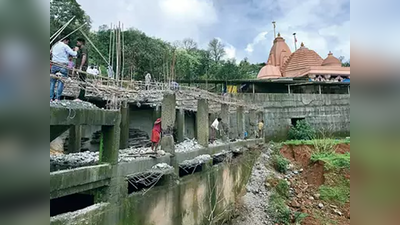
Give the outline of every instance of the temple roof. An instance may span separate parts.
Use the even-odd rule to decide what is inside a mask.
[[[271,65],[267,65],[263,67],[262,68],[259,72],[257,78],[260,79],[278,78],[282,77],[280,70],[281,69],[277,66]]]
[[[341,67],[342,65],[341,61],[335,57],[333,55],[331,52],[329,52],[328,57],[323,61],[322,66],[328,66]]]
[[[316,52],[305,47],[303,43],[302,43],[300,48],[291,55],[282,68],[282,72],[284,77],[294,77],[298,76],[305,70],[312,66],[320,66],[323,62],[323,60]]]
[[[269,57],[267,63],[268,65],[279,66],[277,67],[282,67],[285,62],[289,57],[291,55],[291,51],[287,44],[286,45],[285,39],[282,38],[278,32],[278,36],[274,39],[274,43],[272,47],[271,48]]]

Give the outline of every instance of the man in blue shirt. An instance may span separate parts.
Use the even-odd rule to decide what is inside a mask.
[[[68,73],[67,69],[69,62],[69,56],[73,56],[73,57],[77,56],[78,47],[75,47],[73,51],[68,45],[71,39],[67,37],[62,40],[54,45],[51,51],[52,57],[52,62],[58,64],[56,65],[52,65],[51,68],[51,74],[59,75],[64,77],[68,77]],[[64,83],[60,80],[55,78],[50,78],[50,100],[51,102],[54,98],[54,90],[56,82],[57,84],[57,91],[56,95],[55,100],[60,100],[64,87]]]

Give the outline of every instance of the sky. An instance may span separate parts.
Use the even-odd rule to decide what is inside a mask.
[[[302,41],[305,46],[317,52],[321,57],[325,58],[330,50],[336,57],[344,56],[346,60],[350,59],[350,0],[337,0],[333,1],[321,0],[95,0],[76,0],[92,19],[92,27],[96,30],[100,25],[122,22],[126,28],[135,28],[144,32],[148,35],[172,42],[186,38],[193,38],[201,48],[206,48],[209,41],[214,38],[220,39],[225,44],[226,58],[234,58],[241,60],[246,57],[253,63],[266,62],[268,58],[274,35],[272,21],[276,21],[276,29],[286,41],[290,48],[294,51],[294,43],[293,32],[297,33],[298,47]]]

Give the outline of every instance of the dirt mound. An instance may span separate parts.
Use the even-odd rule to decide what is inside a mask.
[[[302,170],[303,172],[289,178],[290,185],[293,190],[293,195],[290,200],[288,206],[294,211],[309,214],[300,224],[307,225],[338,224],[345,225],[350,225],[350,203],[343,204],[327,202],[320,199],[319,191],[320,185],[329,185],[334,184],[330,176],[337,177],[344,176],[348,181],[350,178],[350,169],[343,169],[339,171],[330,171],[325,169],[325,163],[321,161],[313,162],[310,159],[314,149],[312,145],[284,145],[280,151],[282,156],[290,160],[294,166],[294,170],[298,171]],[[350,144],[339,144],[335,146],[335,153],[344,154],[350,151]]]

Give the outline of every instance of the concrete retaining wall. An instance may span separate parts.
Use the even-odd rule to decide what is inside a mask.
[[[69,171],[51,173],[55,185],[51,190],[63,196],[62,191],[71,194],[67,189],[81,186],[81,184],[93,182],[103,179],[108,179],[105,191],[96,194],[97,204],[84,209],[51,217],[50,224],[68,224],[81,225],[85,224],[108,225],[155,225],[196,225],[209,224],[208,218],[214,218],[221,222],[231,217],[236,202],[249,179],[253,165],[260,152],[256,150],[248,150],[229,161],[212,166],[212,160],[204,164],[201,171],[179,178],[174,173],[166,175],[165,179],[160,185],[156,185],[147,192],[135,192],[128,194],[128,182],[125,177],[130,174],[145,171],[155,164],[162,162],[170,164],[168,156],[162,158],[142,160],[139,167],[140,162],[121,163],[110,169],[109,165],[103,165],[78,169],[83,175],[74,183],[68,182],[73,172]],[[238,142],[212,149],[213,154],[232,148],[255,146],[261,140],[250,140]],[[106,176],[97,178],[97,176],[85,176],[90,172],[91,174],[102,169],[107,171]],[[176,163],[181,162],[187,158],[182,156]],[[212,215],[212,208],[216,209]],[[89,181],[80,181],[87,178]],[[109,193],[104,196],[100,193]],[[111,198],[108,202],[106,198]],[[63,175],[68,176],[64,179]]]
[[[313,126],[318,131],[325,131],[340,136],[350,135],[350,95],[342,94],[274,94],[260,93],[258,94],[235,94],[234,96],[249,102],[257,103],[263,105],[264,109],[265,131],[267,140],[283,140],[287,138],[287,133],[291,123],[291,119],[296,118],[303,118]]]

